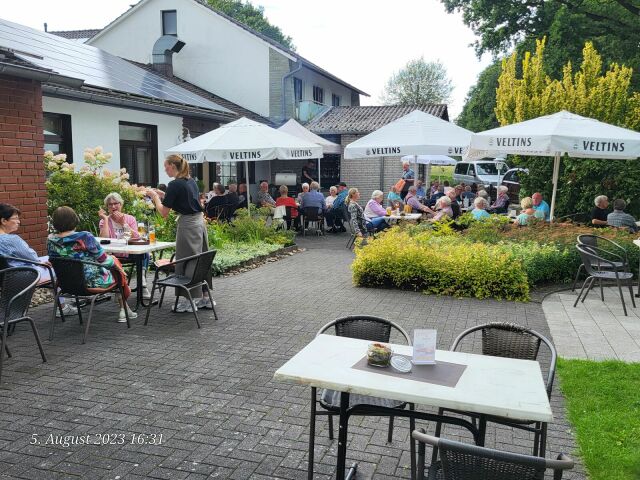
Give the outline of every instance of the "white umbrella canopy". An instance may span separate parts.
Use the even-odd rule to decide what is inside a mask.
[[[342,151],[341,145],[337,144],[319,136],[309,130],[295,120],[291,119],[277,129],[316,144],[320,145],[324,154],[340,154]],[[320,165],[320,158],[318,164],[318,182],[321,186]]]
[[[449,122],[419,110],[416,110],[351,143],[345,148],[344,157],[346,159],[429,154],[436,155],[461,155],[465,153],[469,144],[472,132]]]
[[[293,119],[291,119],[277,129],[279,130],[316,144],[320,145],[324,154],[341,154],[341,146],[315,134]]]
[[[261,123],[243,117],[239,119],[186,142],[172,147],[165,152],[169,154],[181,154],[189,163],[216,162],[261,161],[277,159],[309,159],[322,157],[322,147],[316,144],[270,127]]]
[[[249,196],[249,184],[248,161],[263,161],[277,159],[288,160],[322,158],[322,147],[318,145],[252,120],[242,117],[242,118],[166,150],[166,154],[180,154],[190,163],[215,162],[233,162],[244,161],[247,190]],[[251,202],[247,202],[248,209]]]
[[[401,158],[402,162],[406,161],[413,162],[419,164],[429,165],[444,166],[452,166],[458,163],[455,159],[445,155],[406,155]]]
[[[640,156],[640,133],[574,114],[567,111],[561,111],[554,114],[478,133],[472,135],[469,150],[463,159],[472,160],[504,154],[539,156],[554,156],[552,203],[550,209],[550,217],[553,221],[560,162],[561,156],[565,154],[573,158],[634,159]]]

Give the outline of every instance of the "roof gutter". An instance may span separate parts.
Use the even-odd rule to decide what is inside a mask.
[[[35,80],[44,83],[50,83],[78,89],[82,87],[84,83],[84,80],[61,75],[55,73],[27,67],[12,65],[4,63],[0,63],[0,74],[4,74],[26,79]]]
[[[149,111],[173,115],[223,121],[230,121],[235,119],[234,115],[223,112],[209,111],[195,107],[191,109],[182,108],[178,105],[166,102],[156,103],[139,101],[133,98],[110,97],[99,93],[82,90],[72,90],[52,85],[43,85],[43,94],[49,97],[59,98],[96,104],[100,104],[145,111]]]
[[[284,122],[286,118],[286,83],[287,79],[302,69],[302,61],[298,60],[296,68],[283,76],[282,79],[282,86],[281,109],[282,121]],[[295,91],[293,95],[295,96]],[[295,103],[295,97],[294,101]]]

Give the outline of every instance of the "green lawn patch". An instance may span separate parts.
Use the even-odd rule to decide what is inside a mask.
[[[558,363],[558,371],[561,382],[561,388],[566,400],[569,419],[575,429],[580,454],[592,480],[640,480],[640,363],[627,363],[616,361],[597,362],[582,360],[572,360],[560,359]]]

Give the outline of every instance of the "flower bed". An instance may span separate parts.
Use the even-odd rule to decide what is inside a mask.
[[[390,287],[423,291],[427,293],[514,300],[528,300],[530,288],[537,285],[572,281],[581,261],[575,246],[577,235],[587,233],[601,235],[616,241],[626,248],[632,269],[637,272],[640,250],[632,243],[634,236],[618,229],[594,229],[584,226],[537,223],[527,227],[513,227],[504,217],[494,216],[489,220],[481,222],[471,221],[466,215],[457,222],[392,228],[356,252],[356,257],[352,266],[354,283],[359,286]]]

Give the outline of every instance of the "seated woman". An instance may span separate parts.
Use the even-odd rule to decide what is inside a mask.
[[[137,219],[131,215],[122,212],[124,201],[120,194],[116,192],[112,192],[107,195],[104,200],[104,207],[106,211],[102,208],[98,212],[100,218],[99,227],[99,236],[104,238],[121,239],[125,230],[130,230],[132,239],[139,239],[139,234],[137,228]],[[150,294],[147,288],[146,277],[147,276],[143,275],[143,298],[150,298]],[[144,260],[144,271],[146,272],[149,262],[149,256],[147,253]],[[118,254],[117,257],[125,259],[129,257],[125,254]]]
[[[521,206],[522,210],[520,214],[516,218],[516,224],[520,226],[524,226],[529,224],[530,219],[534,218],[535,214],[535,210],[533,207],[533,201],[531,197],[524,197],[521,201]]]
[[[485,209],[489,206],[488,202],[485,198],[481,197],[477,197],[474,201],[474,208],[471,212],[475,220],[481,220],[490,217],[490,214]]]
[[[497,187],[497,197],[494,203],[488,208],[491,213],[503,214],[507,214],[509,205],[508,189],[505,185],[501,185]]]
[[[401,196],[397,191],[395,185],[392,185],[388,194],[387,195],[387,205],[393,208],[395,208],[396,202],[401,203],[399,204],[404,204],[404,203]]]
[[[381,190],[374,190],[364,210],[364,214],[369,220],[376,232],[381,231],[389,227],[389,225],[385,219],[387,212],[382,206],[384,194]]]
[[[417,197],[416,192],[417,190],[415,186],[409,187],[409,189],[407,194],[405,198],[405,203],[412,207],[412,213],[417,213],[436,214],[433,210],[420,202]]]
[[[355,188],[350,188],[345,202],[347,205],[347,210],[350,216],[350,221],[354,234],[355,235],[360,238],[368,238],[367,222],[362,207],[357,202],[360,197],[359,191]]]
[[[444,196],[439,198],[437,202],[437,206],[439,209],[435,215],[428,220],[431,222],[435,222],[443,219],[444,217],[453,218],[453,212],[451,208],[451,200],[448,196]]]
[[[0,255],[25,259],[26,260],[48,264],[48,256],[38,256],[36,252],[18,235],[14,234],[20,226],[20,210],[15,206],[3,203],[0,203]],[[51,280],[49,270],[42,266],[35,265],[25,262],[21,262],[13,260],[6,260],[10,267],[28,266],[37,269],[40,275],[40,283],[45,283]],[[76,308],[64,303],[61,298],[62,312],[65,315],[75,315],[78,313]],[[55,316],[60,316],[58,311]]]
[[[290,217],[285,217],[287,224],[287,228],[291,228],[293,222],[294,227],[298,228],[298,206],[293,198],[288,196],[288,187],[285,185],[281,185],[279,188],[280,196],[276,200],[275,206],[278,207],[282,206],[287,207],[291,207],[291,213]]]
[[[85,265],[84,270],[86,283],[89,288],[108,288],[117,283],[125,286],[125,292],[129,291],[127,285],[126,276],[122,270],[119,261],[114,257],[106,254],[96,239],[90,232],[84,231],[76,232],[76,228],[79,222],[78,216],[72,208],[64,206],[56,209],[52,216],[52,224],[57,233],[51,234],[48,239],[47,247],[50,258],[61,257],[68,257],[80,260],[86,260],[102,264],[101,266]],[[120,298],[118,293],[117,298],[121,308],[117,322],[126,322],[124,307],[128,309],[129,318],[136,318],[137,314],[129,309],[125,299]],[[115,265],[120,268],[118,274],[114,274],[111,268]]]
[[[302,190],[298,194],[295,201],[299,206],[302,202],[302,198],[305,194],[309,192],[310,188],[310,184],[305,182],[304,184],[303,182],[301,186]]]

